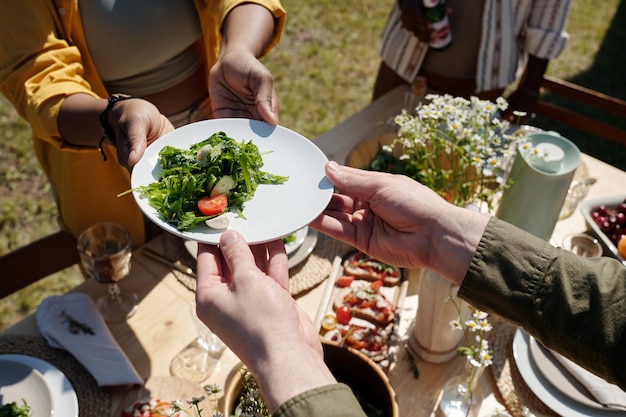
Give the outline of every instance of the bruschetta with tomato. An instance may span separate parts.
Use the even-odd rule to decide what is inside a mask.
[[[355,252],[346,257],[343,264],[344,270],[344,274],[359,279],[370,281],[375,281],[380,280],[386,286],[393,286],[398,284],[401,280],[401,269],[384,263],[361,252]]]
[[[365,320],[379,326],[385,327],[395,319],[395,313],[393,304],[381,292],[377,281],[370,283],[363,283],[359,285],[353,285],[350,287],[342,289],[338,294],[334,302],[334,307],[335,311],[346,306],[350,308],[352,316]]]
[[[376,328],[368,327],[352,324],[348,325],[339,325],[333,330],[324,335],[324,339],[340,344],[351,347],[363,353],[375,362],[380,362],[387,358],[389,352],[388,351],[387,337]]]

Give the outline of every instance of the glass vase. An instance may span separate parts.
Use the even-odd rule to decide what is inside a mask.
[[[442,415],[448,417],[477,417],[483,398],[482,390],[478,382],[486,367],[485,365],[473,366],[468,359],[462,373],[449,379],[443,387],[439,408]]]

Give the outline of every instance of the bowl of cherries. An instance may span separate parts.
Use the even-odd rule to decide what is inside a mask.
[[[596,198],[583,201],[580,208],[583,215],[587,223],[603,242],[608,249],[623,263],[626,264],[626,196],[620,194],[620,196]]]

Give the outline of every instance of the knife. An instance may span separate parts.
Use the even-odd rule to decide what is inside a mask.
[[[143,248],[143,253],[152,259],[174,269],[191,277],[196,278],[196,274],[191,268],[186,266],[182,264],[179,260],[173,261],[167,258],[159,253],[148,247]]]

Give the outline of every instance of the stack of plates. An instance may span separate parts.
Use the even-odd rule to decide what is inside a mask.
[[[587,417],[591,416],[600,417],[614,417],[626,415],[626,411],[612,410],[605,407],[595,399],[587,389],[575,380],[558,362],[551,353],[532,337],[525,332],[522,328],[518,328],[515,334],[513,342],[513,353],[516,365],[525,383],[538,398],[547,406],[560,415],[571,417]]]
[[[295,240],[286,244],[285,247],[288,257],[288,264],[289,268],[295,267],[307,258],[311,254],[317,243],[318,236],[316,231],[306,226],[295,232]]]
[[[31,416],[50,416],[79,417],[77,396],[71,384],[65,375],[58,369],[46,361],[30,356],[14,354],[0,354],[0,400],[3,405],[15,402],[20,406],[25,401],[31,408]]]
[[[284,245],[288,256],[288,267],[292,268],[298,265],[303,261],[311,254],[317,243],[318,237],[318,232],[306,226],[294,232],[295,238],[294,240]],[[185,240],[185,247],[191,255],[195,258],[197,257],[197,242],[192,240]]]

